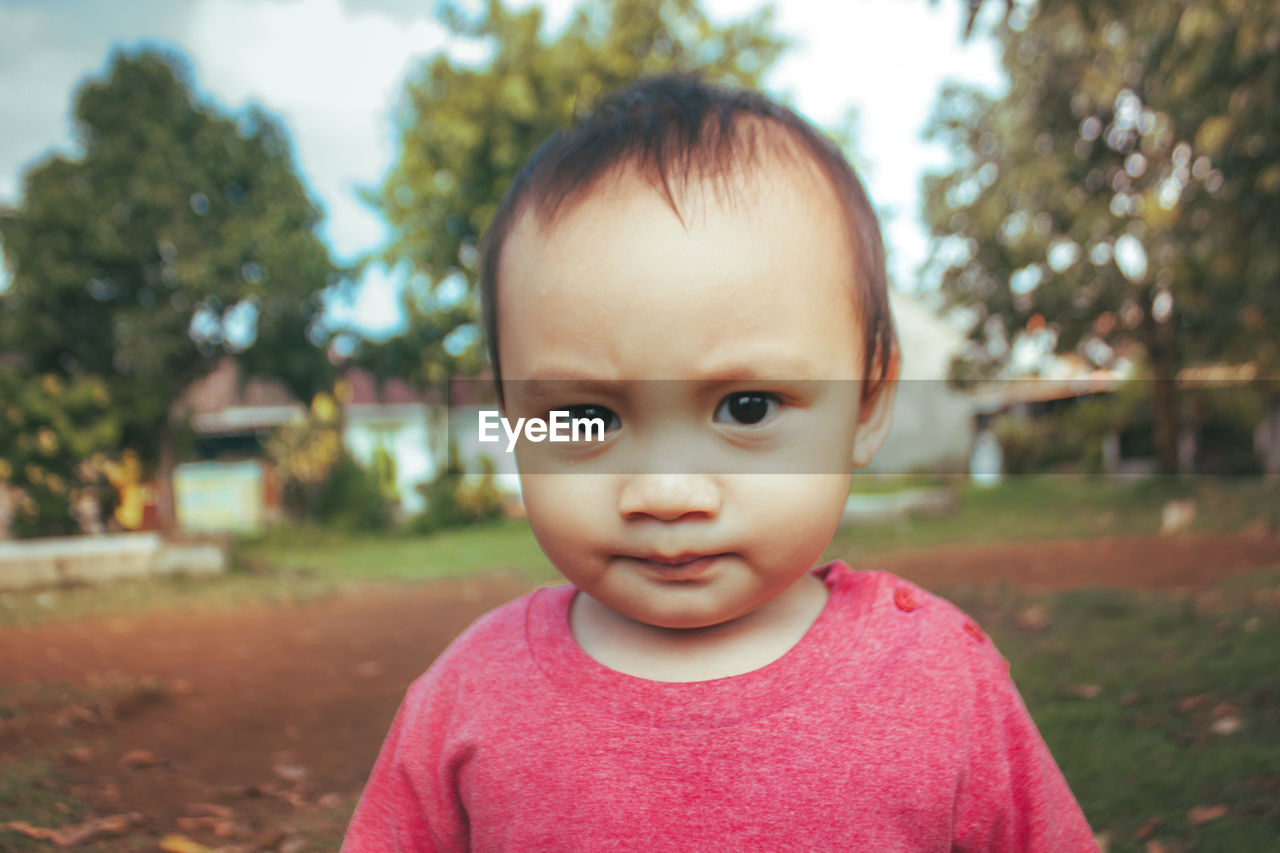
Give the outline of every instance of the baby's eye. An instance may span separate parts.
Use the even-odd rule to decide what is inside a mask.
[[[604,424],[604,432],[608,432],[620,428],[620,420],[614,412],[606,407],[594,404],[583,404],[565,407],[564,411],[568,412],[570,423],[580,420],[602,420]]]
[[[715,422],[749,425],[759,424],[776,413],[781,404],[780,398],[772,393],[749,391],[751,392],[736,392],[725,397],[718,406],[714,416]]]

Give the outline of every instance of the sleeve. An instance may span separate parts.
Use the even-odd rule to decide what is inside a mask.
[[[964,627],[982,647],[976,650],[973,703],[967,764],[958,789],[953,828],[953,850],[1058,853],[1099,850],[1083,813],[1035,725],[1009,675],[1006,662],[976,627],[969,623]]]
[[[426,853],[466,850],[469,826],[454,782],[455,776],[447,755],[448,702],[440,701],[438,680],[431,671],[410,688],[394,719],[350,823],[341,849],[342,853]]]

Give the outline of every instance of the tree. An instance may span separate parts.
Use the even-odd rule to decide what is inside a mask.
[[[1265,5],[1235,0],[1155,0],[1145,3],[1046,0],[1037,4],[1013,3],[998,36],[1011,88],[999,101],[954,85],[942,93],[929,134],[951,144],[958,154],[952,171],[925,178],[925,216],[938,242],[943,291],[952,303],[975,310],[973,367],[993,371],[1006,359],[1012,337],[1030,333],[1051,336],[1058,351],[1074,351],[1095,364],[1105,365],[1131,344],[1139,346],[1149,372],[1158,453],[1164,472],[1176,471],[1178,426],[1177,375],[1185,365],[1223,360],[1252,360],[1264,375],[1279,366],[1280,248],[1274,229],[1280,218],[1280,153],[1273,131],[1280,123],[1280,23]]]
[[[110,500],[107,482],[111,454],[118,448],[119,424],[104,383],[93,377],[80,377],[67,384],[54,374],[32,376],[0,365],[0,490],[16,489],[11,529],[18,537],[67,535],[79,532],[81,525],[74,516],[92,506],[95,517],[78,519],[91,527],[99,522]]]
[[[105,79],[90,80],[76,93],[75,120],[81,153],[77,158],[55,156],[26,173],[21,206],[0,211],[0,234],[13,283],[0,297],[0,352],[19,355],[31,372],[67,377],[100,377],[120,415],[123,443],[160,468],[162,518],[171,519],[169,476],[174,460],[171,408],[183,391],[229,353],[238,356],[248,372],[280,377],[303,400],[330,383],[330,366],[321,348],[321,292],[339,276],[315,230],[322,216],[296,175],[289,144],[282,127],[257,107],[227,116],[196,97],[183,61],[171,55],[144,51],[114,56]]]
[[[694,0],[600,0],[578,7],[566,28],[552,39],[543,34],[541,8],[512,12],[498,0],[489,0],[482,13],[471,20],[451,5],[444,6],[444,20],[454,33],[490,47],[492,59],[479,68],[457,63],[441,53],[428,61],[409,80],[400,117],[400,154],[382,189],[371,199],[383,209],[393,231],[388,260],[406,263],[414,272],[404,298],[410,325],[406,334],[364,351],[361,359],[379,374],[411,377],[420,386],[436,383],[455,372],[477,367],[474,291],[479,238],[519,167],[542,141],[603,94],[644,74],[697,67],[714,79],[754,86],[785,45],[770,29],[771,9],[725,27],[713,26]]]

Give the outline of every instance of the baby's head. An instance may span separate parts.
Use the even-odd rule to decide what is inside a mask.
[[[611,97],[569,129],[549,139],[522,170],[492,219],[481,251],[481,296],[493,370],[507,419],[542,417],[560,409],[607,422],[603,441],[517,445],[525,503],[536,536],[552,563],[584,592],[624,618],[671,629],[720,624],[753,612],[788,589],[814,565],[836,530],[848,493],[851,469],[869,461],[887,431],[897,359],[879,227],[858,179],[837,149],[795,114],[754,92],[716,88],[684,75],[641,81]]]

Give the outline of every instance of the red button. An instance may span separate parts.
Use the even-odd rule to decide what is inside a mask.
[[[909,588],[901,587],[894,592],[894,600],[897,607],[906,612],[912,612],[917,606],[917,601],[912,591]]]
[[[966,621],[963,625],[963,629],[972,636],[972,637],[980,642],[984,641],[985,637],[981,629],[973,621]]]

